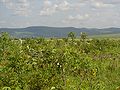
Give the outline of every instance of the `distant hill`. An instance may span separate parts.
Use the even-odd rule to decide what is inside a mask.
[[[91,36],[92,35],[99,35],[112,34],[116,34],[120,33],[120,28],[108,28],[100,29],[92,28],[94,29],[89,28],[91,29],[87,28],[83,28],[67,27],[55,27],[39,26],[30,26],[32,27],[22,28],[0,28],[0,33],[3,32],[7,32],[13,37],[20,37],[18,38],[27,37],[66,37],[69,32],[75,32],[76,35],[79,36],[81,32],[85,32],[89,35]]]

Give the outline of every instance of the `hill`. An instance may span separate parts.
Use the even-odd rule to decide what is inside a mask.
[[[18,38],[25,37],[39,37],[37,36],[42,37],[66,37],[69,32],[75,32],[76,35],[79,36],[81,32],[86,32],[89,36],[96,35],[101,35],[112,34],[116,34],[120,33],[120,28],[106,28],[102,29],[92,28],[94,29],[90,28],[83,28],[67,27],[55,27],[39,26],[30,26],[32,27],[20,28],[0,28],[0,33],[3,32],[7,32],[13,37],[20,37]]]

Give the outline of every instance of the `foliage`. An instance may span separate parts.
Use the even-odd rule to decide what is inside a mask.
[[[68,37],[72,39],[73,41],[75,38],[75,33],[74,32],[70,32],[69,34],[68,32]]]
[[[71,44],[71,39],[65,38],[61,39],[57,39],[53,38],[53,39],[36,38],[16,39],[10,39],[8,34],[4,33],[0,38],[0,90],[117,90],[120,86],[120,41],[119,39],[115,40],[107,39],[85,39],[84,42],[82,40],[74,39],[73,36],[69,36],[73,39]]]
[[[82,31],[80,35],[81,39],[85,40],[83,39],[86,39],[87,35],[87,34],[83,32]]]

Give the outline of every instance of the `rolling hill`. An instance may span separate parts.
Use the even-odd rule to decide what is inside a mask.
[[[102,29],[92,28],[94,29],[90,28],[83,28],[67,27],[55,27],[39,26],[30,26],[32,27],[20,28],[0,28],[0,33],[3,32],[8,32],[12,37],[16,37],[20,38],[25,37],[23,38],[28,37],[66,37],[69,32],[75,32],[76,35],[79,36],[81,32],[86,32],[89,36],[96,35],[107,35],[116,34],[120,33],[120,28],[106,28]]]

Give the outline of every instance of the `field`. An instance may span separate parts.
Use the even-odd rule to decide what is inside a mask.
[[[33,38],[15,39],[11,39],[8,34],[4,33],[0,38],[0,90],[120,90],[120,39],[88,39],[81,37],[80,38],[76,40],[73,36],[69,36],[68,38],[58,39],[54,38],[48,39],[50,40],[43,38]]]
[[[118,34],[106,34],[100,35],[96,35],[88,36],[91,38],[111,38],[116,39],[114,38],[119,39],[120,39],[120,33],[116,33]]]

